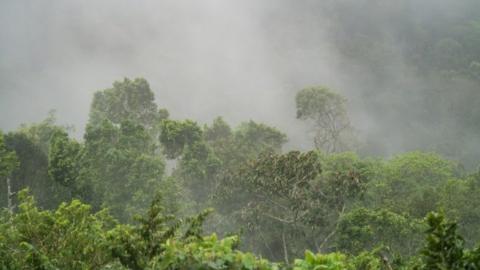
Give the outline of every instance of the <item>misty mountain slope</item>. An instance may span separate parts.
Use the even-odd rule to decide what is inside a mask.
[[[419,148],[440,151],[452,157],[461,159],[469,166],[475,165],[471,160],[478,157],[480,152],[474,141],[477,121],[479,64],[479,4],[475,1],[317,1],[211,1],[189,1],[181,3],[174,1],[139,2],[119,1],[66,3],[58,1],[35,3],[5,1],[1,2],[0,89],[2,114],[15,115],[15,118],[3,117],[0,124],[3,129],[10,130],[22,122],[38,121],[51,109],[58,109],[62,122],[74,124],[79,135],[85,125],[88,103],[93,92],[119,78],[141,76],[148,78],[161,106],[169,108],[172,114],[179,117],[191,117],[206,122],[221,114],[233,122],[251,118],[271,123],[287,131],[292,148],[308,149],[310,145],[303,125],[295,121],[293,99],[295,92],[308,85],[329,85],[349,98],[351,118],[366,143],[365,152],[373,154],[389,155],[396,152]]]

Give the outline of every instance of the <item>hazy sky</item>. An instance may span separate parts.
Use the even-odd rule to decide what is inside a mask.
[[[74,124],[80,138],[88,116],[89,105],[94,91],[110,87],[113,81],[128,78],[145,77],[150,83],[159,105],[169,110],[174,119],[191,118],[205,123],[219,115],[234,124],[251,119],[265,122],[284,130],[290,137],[290,147],[305,149],[311,146],[303,124],[295,119],[294,93],[305,86],[328,85],[347,97],[350,115],[359,133],[373,138],[390,152],[402,149],[402,125],[411,123],[417,117],[412,109],[419,106],[416,91],[426,85],[412,73],[403,61],[401,42],[391,35],[398,19],[405,21],[403,14],[411,14],[413,20],[423,19],[427,21],[448,20],[469,11],[455,0],[427,1],[404,0],[416,4],[400,5],[398,1],[334,0],[319,1],[311,0],[190,0],[128,1],[124,0],[40,1],[2,0],[0,6],[0,130],[13,130],[21,123],[43,120],[50,109],[56,109],[60,124]],[[372,78],[362,65],[340,55],[332,39],[335,19],[328,8],[333,3],[340,9],[345,9],[343,20],[355,30],[357,19],[379,33],[379,39],[386,44],[394,44],[384,67],[386,74],[395,74],[389,78]],[[368,1],[370,10],[359,17],[354,11],[364,8]],[[377,23],[391,17],[392,23],[387,26]],[[378,111],[371,111],[372,104],[383,104]],[[387,87],[378,83],[383,79],[388,81]]]
[[[1,1],[0,9],[0,127],[5,130],[15,129],[20,123],[42,120],[50,109],[56,109],[60,122],[74,124],[80,132],[86,123],[90,100],[94,91],[109,87],[113,81],[128,77],[145,77],[150,83],[159,105],[168,108],[174,118],[192,118],[207,122],[218,114],[235,123],[253,118],[282,128],[289,128],[290,137],[300,136],[301,123],[295,120],[294,95],[301,87],[316,84],[334,84],[334,71],[330,69],[335,59],[323,37],[324,31],[319,20],[312,21],[314,10],[309,9],[308,2],[288,1],[233,1],[217,0],[195,1]]]

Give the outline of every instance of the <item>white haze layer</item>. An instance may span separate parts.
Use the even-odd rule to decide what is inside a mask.
[[[128,1],[124,0],[40,1],[2,0],[0,6],[0,129],[13,131],[20,123],[41,121],[50,109],[56,109],[60,123],[73,124],[76,128],[76,136],[80,138],[87,120],[90,102],[94,91],[110,87],[113,81],[128,78],[143,77],[149,81],[160,107],[167,108],[175,119],[189,118],[205,123],[220,115],[232,124],[251,119],[272,125],[287,133],[290,141],[287,148],[307,149],[313,146],[304,124],[295,119],[294,94],[303,87],[313,85],[327,85],[347,97],[352,121],[361,137],[375,136],[385,153],[391,153],[402,149],[402,133],[391,132],[393,125],[379,124],[377,113],[367,109],[372,103],[389,102],[384,106],[392,110],[381,112],[383,119],[403,114],[406,123],[411,120],[408,115],[409,101],[415,102],[415,90],[408,94],[409,99],[401,98],[406,92],[399,89],[415,89],[422,86],[404,65],[400,46],[387,69],[398,76],[391,89],[373,97],[365,97],[366,88],[384,87],[376,84],[376,78],[372,78],[370,84],[358,85],[358,77],[364,82],[369,80],[361,65],[340,56],[330,39],[332,26],[327,5],[320,1],[277,0],[195,0]],[[428,7],[434,5],[461,12],[461,7],[452,7],[453,1],[429,1],[418,5],[414,12],[433,12]],[[337,1],[347,5],[356,1]],[[384,38],[388,38],[388,29],[384,29]]]

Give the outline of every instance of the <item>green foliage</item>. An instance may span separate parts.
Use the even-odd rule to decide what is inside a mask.
[[[58,132],[66,132],[70,128],[66,127],[60,126],[56,124],[56,116],[55,111],[50,111],[48,115],[44,120],[39,123],[32,124],[28,125],[22,124],[16,134],[21,134],[25,136],[28,140],[36,146],[46,155],[48,155],[51,137]]]
[[[296,259],[294,263],[293,270],[317,270],[321,269],[330,270],[339,270],[350,269],[348,261],[346,255],[339,253],[333,253],[324,255],[322,254],[314,254],[310,251],[306,251],[304,260],[300,259]]]
[[[315,181],[314,186],[318,197],[327,203],[334,209],[340,210],[355,199],[361,198],[366,190],[368,182],[376,175],[376,167],[378,164],[372,160],[363,160],[352,152],[345,152],[327,155],[321,155],[321,160],[323,171]]]
[[[216,156],[212,149],[204,142],[195,142],[185,148],[184,153],[179,163],[179,168],[177,172],[185,187],[191,191],[191,196],[197,203],[205,203],[213,195],[216,182],[216,177],[221,168],[221,161]]]
[[[451,270],[460,269],[467,269],[468,262],[465,260],[464,241],[462,237],[458,235],[456,231],[457,227],[456,223],[447,222],[442,214],[436,213],[431,213],[427,216],[426,220],[429,226],[427,233],[426,244],[422,251],[422,259],[423,263],[420,269],[425,269],[440,270],[447,269]]]
[[[50,141],[48,167],[48,173],[53,180],[67,187],[73,187],[78,176],[78,156],[80,152],[80,144],[75,141],[69,139],[67,132],[57,132],[52,137]]]
[[[214,195],[219,193],[218,188],[223,189],[221,184],[227,176],[235,173],[251,159],[256,157],[261,153],[267,152],[271,153],[280,151],[281,147],[285,141],[286,136],[273,127],[251,121],[242,124],[233,131],[221,118],[216,118],[211,126],[204,126],[203,131],[191,120],[179,121],[167,120],[162,122],[162,133],[160,137],[167,157],[179,159],[178,165],[173,174],[183,185],[189,193],[189,197],[193,199],[199,209],[217,203],[213,199]],[[230,206],[225,205],[224,209]]]
[[[234,135],[236,143],[238,147],[237,151],[243,151],[247,153],[258,153],[263,150],[264,151],[271,151],[275,152],[280,150],[282,146],[287,140],[286,135],[274,128],[261,123],[257,123],[253,121],[248,121],[250,122],[242,123],[236,130]]]
[[[312,121],[315,129],[314,141],[316,148],[329,153],[343,151],[350,148],[352,142],[350,122],[345,107],[346,99],[326,87],[319,86],[315,87],[304,88],[296,94],[296,98],[297,118],[304,120],[308,120]]]
[[[102,205],[111,209],[115,217],[125,220],[130,218],[141,209],[145,209],[155,193],[165,182],[161,180],[164,178],[165,164],[161,156],[156,155],[156,146],[153,140],[144,127],[127,121],[118,126],[106,120],[100,127],[88,126],[85,136],[85,144],[81,159],[81,167],[79,178],[80,185],[93,188],[94,196],[86,188],[84,197],[98,208]],[[88,199],[88,195],[93,196]]]
[[[69,203],[63,203],[54,211],[45,211],[38,209],[32,197],[28,196],[24,190],[19,195],[20,201],[19,212],[12,216],[2,213],[0,225],[0,269],[100,269],[111,261],[107,248],[107,241],[105,231],[113,226],[112,219],[103,211],[92,214],[89,206],[75,200]]]
[[[109,247],[114,258],[118,258],[122,264],[130,269],[138,270],[145,269],[150,260],[164,251],[163,243],[169,239],[174,237],[181,223],[181,221],[175,219],[173,215],[166,214],[165,209],[160,205],[161,200],[158,196],[152,203],[145,217],[137,217],[139,224],[138,226],[119,226],[109,233],[109,237],[111,244]]]
[[[159,111],[154,101],[154,95],[147,81],[142,78],[136,78],[133,81],[125,77],[123,81],[117,81],[113,83],[113,88],[108,89],[96,92],[91,105],[90,114],[89,125],[95,127],[101,125],[106,120],[113,122],[111,123],[119,124],[125,121],[131,121],[141,125],[148,130],[155,127],[155,123],[161,118],[168,117],[168,113],[164,110]]]
[[[293,151],[282,155],[264,154],[255,159],[250,161],[242,168],[224,176],[216,195],[216,206],[219,211],[229,216],[229,220],[237,220],[228,228],[235,228],[235,224],[244,224],[244,245],[270,258],[288,260],[287,255],[300,255],[305,247],[318,250],[327,250],[335,246],[332,236],[336,233],[338,220],[348,209],[350,205],[360,198],[366,189],[369,176],[374,174],[373,170],[374,162],[362,160],[353,153],[344,153],[332,155],[324,155],[314,151],[303,153]],[[255,244],[258,238],[262,239],[262,245]]]
[[[423,185],[437,185],[455,176],[456,168],[454,163],[443,158],[437,154],[433,153],[414,152],[410,152],[405,154],[399,155],[391,160],[387,169],[390,177],[395,178],[402,178],[406,181],[416,181]]]
[[[333,92],[326,87],[322,86],[313,87],[302,89],[296,96],[297,114],[297,118],[304,119],[314,118],[315,119],[330,112],[330,110],[339,111],[336,113],[340,113],[345,110],[344,106],[345,100],[343,97]]]
[[[110,208],[114,216],[122,220],[129,220],[140,211],[146,208],[156,192],[161,189],[171,192],[170,199],[177,194],[175,184],[164,179],[165,161],[161,155],[157,140],[159,125],[161,120],[168,118],[168,112],[164,109],[158,110],[154,100],[154,95],[145,79],[138,78],[133,81],[125,78],[122,82],[114,82],[113,88],[97,92],[92,102],[89,121],[84,137],[84,144],[79,158],[78,193],[81,198],[91,203],[97,209],[104,207]]]
[[[55,124],[55,117],[52,112],[45,120],[37,124],[24,125],[17,131],[8,133],[4,137],[6,147],[11,151],[15,152],[19,165],[11,174],[11,186],[12,192],[16,192],[20,190],[28,187],[39,203],[43,207],[50,208],[55,208],[60,202],[70,199],[69,194],[69,189],[54,181],[48,174],[48,157],[50,142],[55,133],[66,133],[67,128],[59,126]],[[3,180],[0,186],[0,196],[1,200],[0,205],[5,205],[8,200],[2,198],[6,193],[6,187]]]
[[[96,93],[83,142],[70,139],[66,128],[55,125],[53,114],[43,122],[23,127],[18,131],[0,137],[0,199],[6,204],[5,177],[10,176],[14,192],[28,186],[39,201],[38,205],[22,192],[18,212],[0,214],[0,269],[311,269],[411,269],[415,264],[418,269],[476,269],[480,261],[480,248],[469,248],[480,240],[480,201],[477,196],[480,186],[480,173],[467,174],[456,164],[434,153],[410,152],[385,160],[365,158],[351,152],[341,152],[352,142],[344,98],[323,87],[305,88],[297,94],[298,117],[316,124],[319,151],[281,153],[287,135],[273,127],[252,121],[242,123],[233,129],[221,118],[216,118],[211,125],[201,126],[192,120],[170,121],[167,110],[158,110],[147,82],[143,78],[114,83],[114,88]],[[426,221],[430,228],[421,256],[416,255],[421,246],[419,234],[423,228],[419,218],[441,206],[450,217],[458,219],[458,229],[467,239],[466,244],[456,231],[457,224],[446,222],[442,215],[430,214]],[[187,219],[184,210],[193,213],[212,205],[219,211],[207,220],[210,209]],[[435,50],[455,52],[456,42],[444,41]],[[212,231],[222,234],[233,231],[241,233],[242,242],[236,235],[218,239]],[[174,159],[175,167],[167,177],[165,158]],[[250,251],[285,264],[276,264],[237,249]],[[76,201],[60,204],[73,198],[88,202],[91,206]],[[105,208],[124,225],[120,224],[107,214]],[[320,253],[306,252],[304,259],[297,259],[308,249]],[[144,218],[139,215],[147,209]]]
[[[222,139],[226,139],[232,136],[232,131],[230,127],[221,117],[218,117],[214,119],[214,120],[211,127],[207,126],[205,126],[204,130],[204,134],[205,140],[214,142],[217,141],[221,141]]]
[[[47,119],[38,124],[24,125],[18,130],[5,136],[5,145],[17,155],[20,165],[11,175],[11,184],[13,193],[28,186],[42,207],[55,208],[60,202],[75,197],[91,203],[95,210],[105,206],[110,207],[114,215],[124,220],[128,219],[135,213],[146,207],[156,191],[161,188],[165,191],[171,191],[170,199],[177,195],[178,184],[164,180],[165,162],[160,153],[157,141],[159,121],[168,117],[168,110],[158,110],[153,100],[153,93],[144,79],[131,80],[126,79],[122,82],[115,82],[113,88],[96,93],[92,106],[89,122],[84,137],[84,143],[78,143],[68,137],[67,128],[55,125],[55,117],[52,112]],[[0,186],[2,204],[6,204],[6,187],[3,180]]]
[[[372,196],[369,199],[377,205],[380,205],[398,213],[408,213],[414,217],[421,218],[431,211],[435,210],[440,202],[441,188],[451,180],[456,179],[457,171],[455,164],[434,153],[410,152],[395,157],[386,163],[384,167],[377,176],[375,181],[371,182],[369,194]]]
[[[164,202],[159,196],[154,199],[143,217],[138,216],[135,224],[129,225],[119,224],[107,214],[105,210],[95,213],[91,212],[91,207],[76,200],[62,204],[54,211],[39,209],[32,198],[25,190],[19,193],[19,212],[12,214],[6,212],[0,213],[0,269],[131,269],[135,270],[152,269],[164,270],[171,269],[201,269],[278,270],[282,269],[305,270],[313,269],[380,270],[403,269],[477,269],[480,265],[480,249],[465,250],[463,238],[456,233],[456,224],[446,221],[442,214],[434,213],[429,214],[426,219],[428,226],[426,241],[419,261],[412,257],[411,263],[402,263],[389,255],[390,248],[373,249],[369,252],[364,251],[355,256],[337,252],[325,254],[316,254],[307,250],[303,259],[294,259],[291,265],[277,264],[237,250],[239,242],[238,236],[230,236],[219,240],[215,234],[204,237],[202,227],[210,210],[205,211],[194,217],[181,219],[172,214],[163,206]],[[361,209],[342,218],[355,223],[366,219],[370,225],[361,230],[361,234],[373,228],[378,228],[372,233],[365,236],[365,242],[370,238],[389,238],[404,226],[408,226],[404,218],[384,211],[377,212]],[[349,237],[362,241],[357,232],[352,232]],[[395,228],[394,232],[382,231],[382,228]],[[360,224],[353,224],[346,229],[364,226]],[[400,232],[400,237],[410,237]]]
[[[476,172],[463,179],[459,179],[451,180],[443,186],[443,189],[441,193],[441,201],[440,205],[447,215],[452,218],[459,221],[459,230],[465,238],[467,246],[471,246],[480,239],[480,231],[478,227],[480,220],[480,212],[476,210],[480,208],[480,197],[476,195],[480,192],[480,172]]]
[[[263,259],[259,259],[249,253],[244,253],[234,249],[238,244],[238,238],[233,236],[218,240],[215,234],[203,238],[199,241],[184,243],[177,241],[167,241],[165,245],[165,251],[163,255],[150,262],[149,269],[161,270],[172,269],[194,269],[217,270],[221,269],[244,270],[276,270],[280,267]]]
[[[121,225],[108,232],[109,244],[108,248],[111,252],[113,258],[117,259],[125,267],[136,270],[147,269],[257,269],[277,269],[276,265],[264,260],[258,259],[251,254],[239,252],[235,249],[238,244],[238,238],[234,236],[219,240],[215,235],[202,237],[202,226],[210,210],[205,211],[195,217],[182,220],[166,212],[158,196],[152,203],[145,217],[137,217],[138,225]]]
[[[390,266],[387,261],[383,260],[383,264],[382,262],[382,258],[373,252],[368,252],[364,251],[357,256],[351,259],[351,265],[353,265],[353,269],[358,270],[376,270],[391,269],[391,266],[389,269],[388,266]]]
[[[312,182],[321,172],[319,157],[315,151],[303,153],[293,151],[283,155],[265,154],[260,156],[255,160],[249,162],[240,170],[225,176],[222,180],[221,188],[217,190],[216,199],[216,204],[219,210],[225,213],[238,224],[245,224],[246,228],[245,235],[245,245],[251,248],[256,248],[261,253],[280,260],[281,253],[284,260],[288,262],[288,253],[304,252],[298,246],[310,246],[315,239],[308,239],[307,235],[312,236],[312,228],[317,227],[311,223],[311,227],[307,225],[310,221],[310,210],[318,207],[319,201],[313,199],[311,186]],[[263,246],[253,245],[261,237]]]
[[[302,200],[305,196],[304,192],[308,190],[309,181],[315,178],[321,171],[319,160],[318,156],[316,152],[301,153],[297,151],[292,151],[284,155],[274,155],[262,156],[254,162],[252,162],[246,171],[245,178],[248,185],[252,187],[252,191],[262,193],[266,195],[278,195],[279,197],[288,198],[294,201]],[[290,205],[295,208],[299,206]]]
[[[180,156],[183,151],[185,146],[190,145],[202,139],[202,131],[200,127],[194,122],[189,120],[181,121],[170,120],[166,119],[161,122],[161,127],[160,142],[162,143],[166,157],[170,159],[174,159]]]
[[[62,203],[55,211],[41,210],[37,207],[32,197],[28,195],[26,190],[19,193],[20,204],[18,213],[11,215],[5,212],[0,217],[0,269],[158,269],[147,267],[153,264],[160,257],[164,257],[170,241],[177,241],[185,245],[196,242],[203,246],[202,231],[201,227],[210,210],[205,211],[195,217],[182,220],[168,213],[162,205],[162,200],[158,196],[153,202],[144,217],[137,217],[137,225],[120,225],[103,210],[92,214],[91,207],[75,200],[69,203]],[[205,241],[205,246],[212,242]]]
[[[6,146],[4,141],[4,137],[3,133],[0,132],[0,178],[3,182],[5,178],[10,176],[12,172],[18,165],[18,160],[16,156],[15,152],[8,150]]]
[[[410,256],[416,253],[419,245],[422,228],[419,221],[410,219],[407,217],[391,212],[385,209],[377,210],[372,210],[364,208],[357,208],[348,212],[340,218],[337,232],[336,243],[339,250],[350,253],[359,254],[367,250],[371,250],[382,245],[394,253],[406,256]]]
[[[16,153],[19,163],[17,168],[12,172],[11,179],[11,186],[12,192],[16,192],[24,188],[29,188],[42,206],[50,206],[54,203],[58,203],[58,200],[51,200],[58,194],[52,194],[57,183],[54,182],[48,175],[48,158],[39,145],[36,144],[23,133],[17,132],[13,133],[10,133],[5,136],[5,142],[8,148]],[[2,195],[7,193],[7,187],[2,182]],[[7,200],[5,196],[2,200],[2,205],[6,205]]]
[[[286,141],[286,135],[275,128],[264,124],[251,121],[242,123],[231,132],[228,125],[220,119],[216,119],[211,127],[205,127],[205,138],[206,142],[211,148],[215,156],[222,162],[221,173],[222,175],[233,173],[237,171],[249,161],[256,158],[261,154],[268,153],[279,153],[283,145]]]

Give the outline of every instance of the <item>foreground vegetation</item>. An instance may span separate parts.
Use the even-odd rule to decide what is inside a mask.
[[[442,214],[430,213],[426,219],[428,226],[424,243],[420,253],[408,258],[390,260],[387,247],[380,247],[370,251],[365,251],[356,256],[339,252],[324,254],[315,254],[307,249],[303,258],[295,259],[291,264],[275,263],[238,250],[239,240],[237,236],[230,236],[220,239],[214,234],[205,236],[201,230],[208,211],[187,219],[180,219],[167,213],[160,198],[155,199],[146,213],[132,224],[120,224],[104,211],[92,213],[90,206],[74,200],[69,203],[63,203],[54,211],[40,210],[25,190],[19,193],[20,202],[18,214],[5,212],[1,215],[0,238],[0,269],[213,269],[257,269],[261,270],[274,269],[292,269],[296,270],[323,269],[476,269],[480,266],[480,249],[465,250],[463,238],[456,233],[456,224],[447,222]]]

